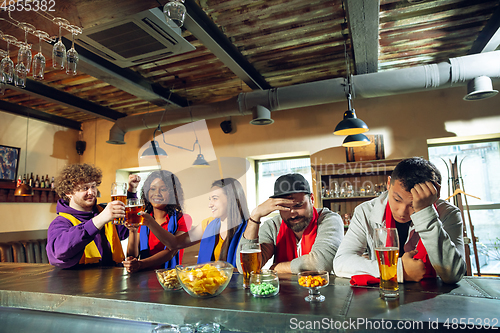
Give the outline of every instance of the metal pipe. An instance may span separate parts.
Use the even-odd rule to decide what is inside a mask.
[[[494,51],[455,58],[450,58],[448,62],[353,76],[352,81],[354,98],[369,98],[445,88],[466,85],[467,81],[479,76],[487,76],[491,78],[500,78],[500,51]],[[327,80],[312,82],[279,88],[241,93],[236,97],[226,101],[210,104],[185,107],[170,113],[159,125],[163,126],[180,124],[203,119],[210,119],[252,114],[251,109],[259,105],[274,111],[332,103],[345,100],[345,78],[337,78]],[[124,134],[131,131],[157,127],[164,111],[147,114],[129,116],[118,119],[110,131],[110,137],[108,143],[119,144],[124,144]]]

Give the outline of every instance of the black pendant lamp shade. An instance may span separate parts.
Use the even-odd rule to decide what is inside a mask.
[[[368,145],[372,142],[363,134],[356,134],[354,135],[348,135],[344,140],[342,146],[345,147],[359,147]]]
[[[351,135],[360,134],[368,131],[369,129],[367,125],[361,119],[357,118],[354,109],[349,108],[349,110],[345,111],[342,121],[338,123],[333,133],[333,134],[338,135]]]
[[[17,186],[14,193],[15,196],[32,196],[34,195],[32,187],[27,184],[22,184],[18,186]]]
[[[199,153],[197,156],[196,160],[194,161],[193,166],[200,167],[210,166],[209,165],[209,164],[205,159],[203,155],[204,154]]]
[[[148,158],[152,157],[154,158],[155,156],[166,157],[168,156],[164,149],[160,148],[157,141],[156,140],[152,140],[151,143],[150,147],[149,147],[145,150],[141,156],[141,158]]]

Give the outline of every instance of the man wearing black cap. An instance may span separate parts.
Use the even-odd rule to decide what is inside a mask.
[[[274,264],[270,267],[280,273],[295,273],[308,270],[322,270],[331,271],[333,267],[333,259],[343,237],[343,224],[340,216],[326,208],[318,210],[313,206],[314,198],[307,181],[302,175],[295,173],[281,176],[276,180],[274,188],[274,195],[254,209],[251,214],[243,237],[240,243],[240,249],[244,243],[257,242],[261,243],[262,259],[263,266],[274,254]],[[276,216],[266,221],[261,224],[261,219],[276,210],[280,210],[280,216]]]

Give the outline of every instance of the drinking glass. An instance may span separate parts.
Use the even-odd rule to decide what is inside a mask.
[[[184,4],[184,0],[173,0],[165,4],[163,11],[167,24],[168,25],[173,28],[178,28],[182,27],[184,22],[186,11]]]
[[[262,259],[260,244],[256,243],[246,243],[245,245],[244,243],[240,252],[240,257],[241,265],[243,273],[243,284],[244,288],[250,288],[250,275],[252,272],[261,273]]]
[[[260,273],[251,272],[250,281],[250,290],[253,296],[258,297],[271,297],[277,295],[279,292],[279,279],[277,274],[274,270],[270,270],[262,269]]]
[[[304,271],[297,274],[298,280],[299,285],[303,287],[308,289],[309,293],[304,299],[308,302],[322,302],[325,300],[325,296],[320,293],[319,289],[326,287],[329,283],[329,271]]]
[[[46,64],[46,60],[42,53],[42,39],[48,39],[49,37],[48,33],[45,32],[40,30],[36,30],[33,34],[37,36],[39,39],[39,52],[34,56],[33,61],[33,79],[38,80],[43,80],[44,78],[44,73]]]
[[[127,205],[127,183],[121,182],[115,182],[113,183],[112,184],[111,191],[111,195],[112,201],[116,201],[114,200],[120,201]],[[115,219],[113,220],[113,224],[123,224],[124,222],[124,218],[118,218],[120,219]]]
[[[71,31],[72,35],[72,45],[71,49],[67,51],[66,57],[67,61],[66,72],[69,75],[76,75],[77,73],[77,65],[79,60],[78,53],[75,49],[74,46],[74,41],[75,35],[81,34],[82,33],[82,29],[77,26],[71,25],[67,27]]]
[[[27,73],[28,73],[27,69],[24,64],[25,63],[19,62],[15,67],[14,83],[16,87],[24,88],[26,87]]]
[[[131,199],[127,199],[126,211],[126,215],[125,222],[127,226],[137,227],[143,224],[143,216],[139,216],[138,213],[142,211],[143,211],[144,203],[142,199],[132,198]]]
[[[4,80],[5,83],[11,83],[13,82],[14,74],[14,64],[9,55],[10,55],[10,45],[16,43],[17,39],[13,36],[9,35],[3,35],[3,39],[7,42],[7,54],[3,58],[0,64],[1,70]]]
[[[397,275],[397,266],[399,254],[399,240],[398,233],[396,228],[376,228],[375,230],[374,241],[377,259],[380,272],[380,294],[382,298],[394,298],[399,297],[399,289]]]
[[[31,68],[32,58],[31,46],[28,42],[27,39],[28,33],[31,33],[35,31],[35,27],[32,25],[28,23],[24,22],[20,22],[19,24],[18,22],[18,27],[25,31],[25,38],[24,42],[21,43],[18,53],[18,64],[22,63],[26,69],[27,73],[30,72]]]
[[[62,27],[65,27],[70,25],[66,19],[58,17],[53,18],[53,22],[59,26],[59,40],[54,44],[53,49],[52,59],[53,63],[53,68],[57,69],[61,69],[61,70],[65,68],[66,56],[66,47],[62,42],[61,35],[61,31]]]

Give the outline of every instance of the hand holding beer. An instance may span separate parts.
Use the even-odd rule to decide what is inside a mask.
[[[112,183],[111,192],[111,197],[112,201],[120,201],[124,203],[126,206],[127,202],[127,186],[129,186],[125,183],[116,182]],[[118,218],[120,219],[115,219],[113,220],[113,224],[121,224],[125,223],[123,218]]]
[[[241,265],[243,272],[243,277],[244,281],[243,284],[245,288],[250,288],[250,273],[254,272],[257,273],[261,273],[262,259],[260,244],[256,243],[246,243],[245,245],[244,243],[240,252],[240,257]]]
[[[127,203],[125,211],[126,215],[126,220],[125,224],[130,227],[137,227],[143,224],[143,220],[144,218],[143,216],[138,214],[139,212],[143,211],[144,204],[142,199],[132,198],[134,199],[127,199]]]
[[[396,228],[376,228],[374,238],[375,247],[378,264],[380,272],[380,295],[384,298],[393,298],[399,296],[399,288],[397,276],[397,266],[399,254],[399,238]]]

